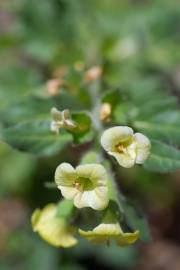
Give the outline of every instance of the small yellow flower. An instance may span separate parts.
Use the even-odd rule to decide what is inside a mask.
[[[74,204],[77,208],[90,207],[96,210],[101,210],[105,208],[108,204],[109,199],[108,194],[107,178],[107,174],[105,169],[102,165],[98,164],[87,164],[78,166],[74,169],[70,164],[66,163],[61,163],[57,168],[55,174],[55,180],[58,187],[61,191],[62,195],[67,199],[74,199]]]
[[[101,144],[104,149],[111,155],[114,156],[120,165],[126,168],[128,168],[132,167],[135,163],[139,164],[143,164],[148,157],[149,156],[151,144],[149,139],[147,137],[140,133],[136,133],[134,134],[132,129],[130,127],[124,126],[116,126],[105,130],[101,138]]]
[[[79,229],[79,231],[80,235],[84,237],[88,240],[96,244],[109,244],[111,240],[115,240],[118,245],[120,246],[124,246],[133,244],[139,237],[139,232],[138,230],[133,233],[124,233],[121,228],[118,222],[114,223],[102,223],[96,227],[91,231],[86,231]]]
[[[61,128],[72,129],[76,127],[76,125],[72,119],[71,118],[70,112],[67,109],[62,111],[62,112],[56,109],[57,108],[52,108],[51,110],[52,120],[51,125],[50,127],[52,132],[59,133],[59,129]]]
[[[59,218],[56,216],[57,210],[57,206],[54,204],[47,204],[49,205],[45,206],[43,210],[37,209],[33,212],[31,220],[33,229],[34,232],[38,232],[41,237],[50,244],[56,247],[61,247],[66,248],[74,246],[77,242],[76,238],[73,235],[74,230],[73,227],[69,226],[64,218]]]

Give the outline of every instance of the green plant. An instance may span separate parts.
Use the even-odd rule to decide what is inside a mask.
[[[178,21],[179,11],[160,0],[149,9],[144,8],[144,13],[128,4],[116,4],[109,9],[108,1],[101,5],[97,3],[88,1],[84,4],[79,0],[75,6],[71,0],[66,5],[62,0],[59,10],[55,9],[56,1],[51,4],[48,0],[42,9],[42,3],[36,5],[36,10],[31,2],[24,1],[23,12],[15,24],[17,37],[13,39],[13,29],[9,38],[4,36],[4,41],[0,45],[8,51],[21,44],[21,49],[28,61],[36,64],[29,64],[28,68],[11,62],[10,68],[5,66],[1,73],[3,91],[0,92],[1,98],[1,139],[16,149],[41,157],[49,157],[56,154],[67,163],[71,163],[76,169],[69,164],[70,171],[77,171],[79,167],[89,164],[93,164],[92,172],[98,163],[102,165],[106,172],[103,179],[108,179],[101,185],[104,189],[101,202],[93,197],[93,202],[86,204],[77,199],[74,206],[92,206],[95,223],[89,229],[84,220],[85,213],[73,206],[72,201],[68,202],[63,200],[56,205],[57,209],[55,222],[60,219],[63,226],[68,222],[82,228],[80,234],[96,242],[109,242],[109,235],[113,232],[117,242],[124,245],[123,239],[130,236],[122,231],[135,232],[130,235],[135,241],[139,234],[136,230],[140,230],[140,240],[150,241],[149,229],[146,219],[136,211],[135,202],[130,203],[120,190],[120,165],[124,167],[130,167],[136,163],[141,164],[142,169],[154,173],[164,173],[171,172],[180,168],[180,153],[179,148],[180,140],[178,96],[174,94],[168,83],[172,81],[171,69],[176,68],[179,52],[177,35],[178,31],[174,26]],[[114,151],[101,140],[102,134],[106,131],[118,126],[129,127],[128,139],[121,143],[115,140]],[[92,183],[88,182],[83,170],[79,177],[74,176],[70,187],[80,191],[92,189]],[[65,177],[61,179],[57,177],[56,182],[64,197],[75,199],[64,188]],[[144,143],[146,150],[143,159],[137,159],[137,140]],[[36,218],[32,220],[37,232],[41,214],[36,212]],[[103,220],[103,224],[114,224],[106,229],[97,227],[99,220]],[[126,149],[132,145],[132,154],[133,158],[129,159],[126,154]],[[164,30],[164,22],[171,17],[168,29]],[[125,17],[125,23],[119,31],[119,26]],[[63,25],[64,32],[58,30]],[[140,133],[146,137],[136,136]],[[162,5],[165,9],[162,15]],[[28,23],[29,16],[32,23]],[[171,35],[170,42],[166,42]],[[151,150],[149,146],[149,139],[151,143]],[[97,200],[98,206],[93,204]],[[115,10],[118,5],[118,14]],[[83,10],[88,10],[86,15]],[[22,23],[23,27],[18,27]],[[119,226],[120,222],[123,230]],[[132,242],[128,239],[127,243]],[[18,13],[18,4],[16,8]],[[85,171],[90,169],[86,167]],[[116,158],[117,162],[112,157]]]

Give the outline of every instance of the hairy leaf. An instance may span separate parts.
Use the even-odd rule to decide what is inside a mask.
[[[149,159],[145,162],[144,167],[149,170],[151,171],[162,172],[168,172],[180,169],[180,151],[174,147],[158,141],[152,141],[152,148],[151,153]]]

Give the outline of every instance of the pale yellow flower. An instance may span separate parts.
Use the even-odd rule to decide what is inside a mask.
[[[36,209],[33,213],[31,220],[33,229],[34,232],[38,232],[41,237],[50,244],[56,247],[62,247],[66,248],[71,247],[77,244],[77,240],[76,239],[73,235],[74,229],[72,226],[68,225],[65,219],[60,217],[57,217],[56,212],[57,214],[57,206],[54,204],[48,204],[48,205],[43,208],[45,209],[39,210],[41,209]]]
[[[151,145],[150,140],[144,135],[140,133],[135,133],[134,135],[132,128],[125,126],[117,126],[108,129],[103,132],[101,139],[101,144],[104,149],[111,155],[114,156],[120,165],[126,168],[128,168],[132,167],[135,163],[139,164],[143,164],[148,157],[150,153],[150,149]]]
[[[139,232],[138,230],[133,233],[124,233],[121,228],[118,222],[114,223],[102,223],[96,227],[91,231],[86,231],[79,229],[79,234],[88,240],[96,244],[110,244],[111,239],[112,240],[115,240],[118,245],[123,246],[130,245],[136,242],[136,241],[139,237]]]
[[[102,165],[98,164],[90,164],[80,165],[75,168],[73,168],[70,164],[66,163],[61,163],[57,168],[55,174],[55,180],[58,187],[61,191],[62,195],[67,199],[74,199],[74,204],[77,208],[90,207],[96,210],[101,210],[105,208],[108,204],[109,199],[108,194],[107,178],[107,174],[105,169]]]
[[[66,109],[67,110],[60,111],[55,108],[52,108],[51,111],[52,119],[50,127],[51,131],[56,132],[54,133],[59,133],[59,129],[61,128],[72,129],[76,127],[76,126],[75,122],[71,119],[70,111]]]

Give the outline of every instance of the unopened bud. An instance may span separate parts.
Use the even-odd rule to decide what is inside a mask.
[[[65,84],[64,80],[62,79],[50,79],[52,80],[48,80],[47,85],[48,94],[51,96],[54,96],[58,94],[59,92],[59,88]]]
[[[106,122],[110,121],[111,111],[112,113],[112,107],[110,103],[103,103],[100,109],[100,120],[104,122]]]
[[[86,71],[84,78],[86,82],[90,82],[95,80],[99,78],[100,78],[100,77],[102,74],[102,68],[98,66],[95,66]]]

